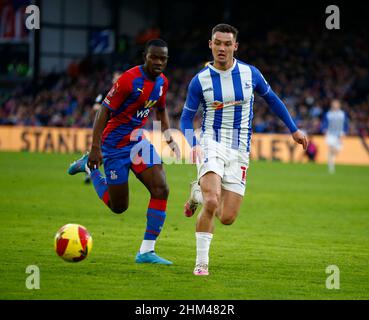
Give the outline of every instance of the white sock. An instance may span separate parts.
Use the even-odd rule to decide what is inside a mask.
[[[156,240],[143,240],[140,249],[140,254],[146,253],[147,252],[154,251],[155,245]]]
[[[203,198],[201,190],[194,192],[194,199],[197,203],[202,204],[203,204]]]
[[[201,232],[196,232],[196,245],[197,249],[196,264],[204,264],[208,265],[209,263],[209,250],[211,241],[213,237],[213,233]]]
[[[203,204],[203,198],[200,186],[196,183],[193,188],[194,188],[193,191],[193,201],[194,199],[197,203],[202,204]]]
[[[329,173],[334,173],[335,171],[335,155],[334,155],[331,153],[329,153],[328,156],[328,167]]]

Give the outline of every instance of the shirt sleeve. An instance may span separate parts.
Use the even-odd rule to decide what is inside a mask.
[[[343,131],[345,132],[342,132],[346,135],[348,134],[349,130],[349,119],[347,114],[345,112],[344,115],[344,126]]]
[[[252,71],[252,82],[254,91],[258,93],[259,95],[263,97],[264,96],[271,90],[271,88],[269,84],[261,73],[256,67],[252,66],[250,66]]]
[[[325,134],[328,127],[328,120],[327,113],[325,113],[322,119],[321,126],[321,131],[324,135]]]
[[[289,112],[287,108],[283,102],[281,100],[274,92],[274,91],[270,89],[263,97],[264,99],[272,110],[284,123],[287,126],[291,133],[295,133],[298,129]]]
[[[190,83],[186,100],[182,113],[180,122],[180,126],[181,130],[185,137],[191,147],[195,146],[197,144],[196,137],[194,133],[193,123],[193,119],[201,103],[203,96],[201,85],[197,76],[190,81]]]
[[[195,76],[191,81],[188,88],[188,91],[184,107],[184,109],[195,112],[196,113],[200,105],[203,98],[203,94],[202,89],[198,76]]]
[[[169,83],[167,79],[168,78],[164,78],[164,83],[161,89],[159,90],[162,90],[160,97],[157,103],[157,107],[160,109],[164,109],[166,106],[166,96],[169,84]]]
[[[272,110],[284,123],[292,133],[296,132],[298,129],[292,118],[289,113],[288,109],[278,96],[274,92],[259,70],[255,67],[251,65],[252,75],[252,81],[254,90],[264,99]]]
[[[110,109],[110,110],[114,111],[118,110],[121,105],[126,99],[132,91],[133,90],[132,79],[131,75],[128,73],[123,73],[119,79],[117,80],[108,93],[102,103],[102,105]]]

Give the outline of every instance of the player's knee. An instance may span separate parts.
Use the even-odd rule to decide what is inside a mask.
[[[220,197],[219,197],[216,195],[212,195],[204,198],[204,206],[208,211],[215,212],[219,206],[220,202]]]
[[[228,217],[222,217],[220,218],[220,222],[224,225],[232,225],[234,222],[235,221],[235,217],[231,216],[226,216]]]
[[[169,195],[169,189],[168,185],[164,183],[153,187],[150,191],[151,195],[152,198],[157,199],[167,199]]]

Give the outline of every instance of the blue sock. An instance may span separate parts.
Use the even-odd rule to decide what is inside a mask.
[[[147,212],[147,222],[146,231],[144,235],[144,240],[156,240],[160,233],[166,217],[166,210],[167,200],[150,199],[149,206]]]

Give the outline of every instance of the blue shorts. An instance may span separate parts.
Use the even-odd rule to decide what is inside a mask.
[[[123,157],[113,157],[105,156],[103,160],[104,168],[105,173],[108,185],[113,185],[122,184],[128,182],[129,172],[130,169],[137,175],[141,173],[147,169],[152,167],[157,164],[162,164],[161,158],[157,153],[153,145],[149,141],[145,139],[138,143],[133,146],[127,154]]]

